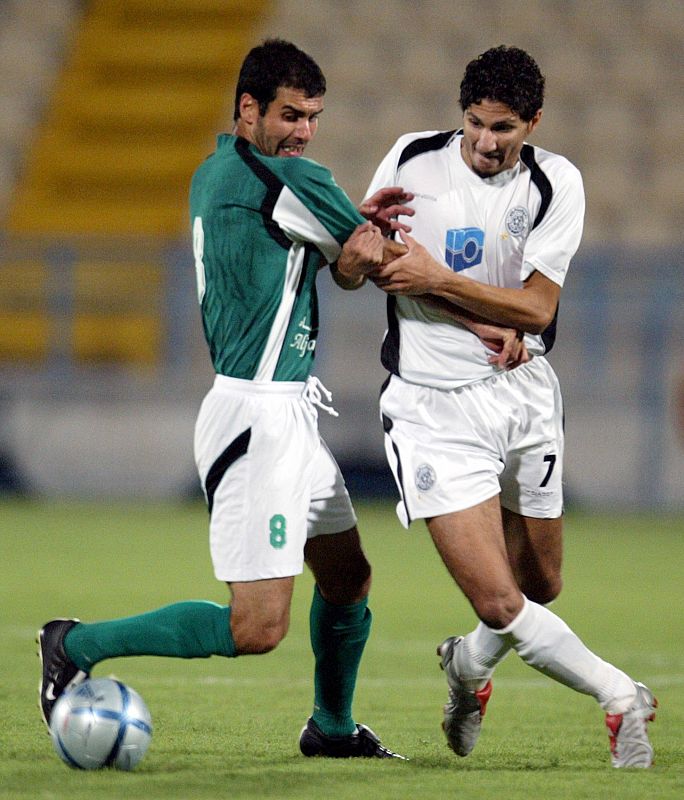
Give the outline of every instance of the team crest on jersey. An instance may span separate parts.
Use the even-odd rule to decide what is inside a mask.
[[[432,466],[426,463],[423,463],[416,469],[415,478],[416,487],[421,491],[427,491],[431,489],[435,482],[436,478],[436,474]]]
[[[528,229],[529,218],[527,209],[521,206],[516,206],[508,212],[505,223],[507,231],[514,236],[518,236],[524,233]]]

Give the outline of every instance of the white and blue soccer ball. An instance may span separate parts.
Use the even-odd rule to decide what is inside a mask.
[[[85,681],[59,697],[53,708],[50,720],[50,732],[55,751],[71,767],[88,770],[109,767],[125,770],[133,770],[144,756],[150,744],[152,732],[151,715],[144,701],[138,693],[118,680],[106,678],[98,678]]]

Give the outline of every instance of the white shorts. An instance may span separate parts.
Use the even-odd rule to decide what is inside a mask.
[[[491,378],[451,390],[444,390],[411,384],[393,375],[381,396],[380,407],[385,433],[385,450],[401,496],[396,512],[405,528],[414,519],[433,517],[472,507],[498,494],[503,507],[525,516],[549,519],[562,515],[563,410],[560,389],[556,375],[545,359],[538,357],[512,371],[501,373]]]
[[[345,531],[355,526],[356,518],[340,469],[318,432],[317,410],[306,396],[306,383],[283,382],[257,383],[218,375],[200,408],[195,430],[195,459],[210,513],[210,547],[215,575],[220,581],[235,582],[292,576],[302,572],[306,538]]]

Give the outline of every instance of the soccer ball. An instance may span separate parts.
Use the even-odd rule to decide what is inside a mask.
[[[134,690],[117,680],[105,678],[98,678],[85,681],[59,697],[53,708],[50,720],[50,735],[57,754],[71,767],[88,770],[109,767],[125,770],[133,770],[143,757],[150,743],[152,732],[151,716],[141,696]]]

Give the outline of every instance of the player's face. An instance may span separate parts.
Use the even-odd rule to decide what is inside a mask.
[[[243,133],[264,155],[284,157],[297,157],[302,155],[308,142],[314,137],[317,129],[319,116],[323,110],[323,96],[309,97],[301,90],[285,87],[279,87],[275,98],[269,105],[264,116],[259,115],[257,102],[248,95],[244,96],[256,104],[257,114],[253,114],[254,106],[250,105],[242,115],[242,120],[249,123],[247,132]]]
[[[525,139],[537,125],[542,113],[540,108],[531,121],[524,121],[504,103],[484,99],[480,103],[472,104],[464,112],[463,136],[461,148],[463,158],[467,165],[480,177],[490,177],[513,167],[517,162]]]

